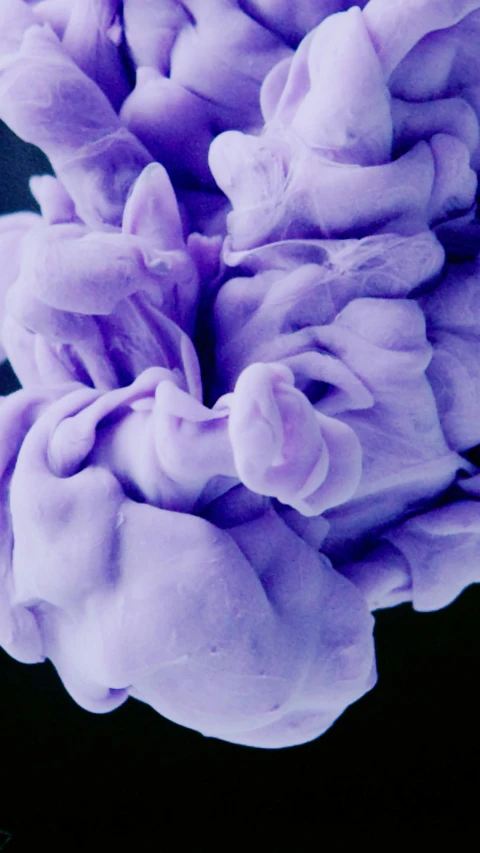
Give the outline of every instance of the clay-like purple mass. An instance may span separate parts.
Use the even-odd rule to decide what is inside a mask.
[[[0,314],[2,346],[23,387],[0,404],[0,645],[24,664],[50,660],[75,701],[90,712],[109,712],[133,696],[182,726],[234,743],[263,748],[289,747],[315,739],[376,683],[373,611],[409,601],[419,612],[444,608],[480,576],[480,472],[474,451],[480,444],[480,233],[476,204],[480,148],[480,0],[374,0],[356,5],[345,0],[123,0],[2,0],[0,8],[0,119],[49,158],[55,175],[31,178],[30,187],[41,213],[14,213],[0,219]]]

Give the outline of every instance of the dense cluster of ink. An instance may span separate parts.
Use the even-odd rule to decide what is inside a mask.
[[[3,0],[0,4],[0,117],[16,135],[45,152],[55,173],[30,180],[41,213],[17,213],[0,218],[0,310],[3,349],[23,387],[0,404],[0,645],[25,664],[51,659],[72,698],[90,712],[107,712],[134,696],[177,724],[235,743],[271,749],[314,740],[376,682],[372,611],[410,601],[419,612],[443,608],[480,577],[480,473],[473,450],[480,442],[480,232],[476,214],[477,172],[480,168],[480,0],[297,0]]]

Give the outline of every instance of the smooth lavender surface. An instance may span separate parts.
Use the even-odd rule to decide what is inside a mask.
[[[24,387],[0,403],[1,528],[0,645],[25,664],[50,659],[76,703],[95,713],[109,712],[133,696],[168,718],[208,736],[255,747],[282,748],[315,739],[376,682],[372,611],[410,601],[419,612],[444,608],[480,576],[480,473],[470,452],[480,444],[477,176],[479,157],[480,73],[477,57],[480,0],[372,0],[365,4],[308,0],[291,5],[279,0],[163,0],[32,0],[3,0],[0,10],[0,116],[18,136],[44,150],[56,174],[30,180],[41,213],[16,213],[0,219],[0,317],[3,349]]]

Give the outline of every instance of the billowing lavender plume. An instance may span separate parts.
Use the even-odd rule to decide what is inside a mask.
[[[252,747],[282,748],[314,740],[376,683],[373,611],[409,601],[418,612],[444,608],[480,576],[480,470],[473,452],[480,443],[480,228],[476,211],[477,172],[480,168],[480,0],[374,0],[356,5],[343,0],[162,0],[2,0],[0,7],[0,117],[20,138],[39,147],[49,159],[55,175],[32,177],[30,187],[41,213],[14,213],[0,219],[0,318],[3,349],[23,387],[0,404],[0,645],[24,664],[51,660],[74,701],[92,713],[109,712],[133,696],[176,723],[209,736]]]

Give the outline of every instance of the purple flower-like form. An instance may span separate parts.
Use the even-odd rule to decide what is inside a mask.
[[[478,291],[480,238],[475,202],[479,166],[480,75],[476,55],[480,0],[306,0],[293,4],[278,0],[3,0],[0,9],[0,116],[18,136],[44,150],[56,175],[31,178],[30,187],[41,212],[11,214],[0,219],[0,317],[3,348],[23,386],[0,404],[0,645],[25,664],[51,659],[71,697],[89,712],[106,713],[133,696],[179,724],[232,743],[267,748],[293,746],[316,738],[376,683],[372,611],[408,602],[421,612],[445,607],[480,576],[479,365]]]

